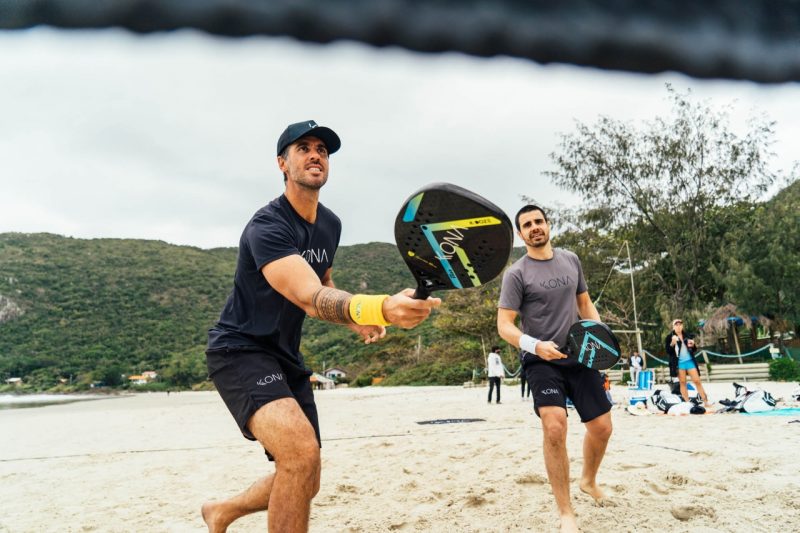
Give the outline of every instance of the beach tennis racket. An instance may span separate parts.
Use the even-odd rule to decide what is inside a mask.
[[[621,351],[618,340],[610,329],[603,323],[590,320],[580,320],[572,325],[569,330],[566,348],[562,351],[571,359],[585,366],[598,370],[605,370],[615,365],[620,359]]]
[[[507,265],[513,245],[513,232],[510,220],[500,208],[477,194],[455,185],[446,183],[433,183],[415,192],[403,203],[395,222],[395,236],[397,246],[404,260],[417,282],[414,298],[426,299],[432,291],[458,289],[481,286],[499,275]]]

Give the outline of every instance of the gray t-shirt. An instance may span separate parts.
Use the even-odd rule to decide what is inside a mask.
[[[569,328],[578,318],[576,295],[588,291],[580,261],[575,253],[555,247],[551,260],[537,260],[525,255],[509,267],[504,274],[498,307],[516,311],[520,315],[522,332],[543,341],[553,341],[561,348],[565,347]],[[523,351],[520,355],[522,361],[527,359],[542,360],[539,356]],[[558,360],[551,363],[568,366],[573,364],[570,360]]]

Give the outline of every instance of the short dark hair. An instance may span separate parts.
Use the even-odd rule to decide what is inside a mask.
[[[284,160],[288,157],[289,147],[290,146],[288,146],[284,148],[284,149],[278,156],[284,159]],[[286,173],[283,173],[284,182],[285,184],[288,180]]]
[[[499,346],[492,346],[491,351],[494,352],[499,352],[500,348]]]
[[[515,223],[517,231],[521,230],[519,220],[521,215],[528,212],[539,210],[542,214],[546,223],[548,220],[547,215],[544,209],[536,205],[530,204],[521,208],[517,213],[515,219]]]

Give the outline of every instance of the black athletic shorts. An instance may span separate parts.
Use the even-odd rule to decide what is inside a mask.
[[[583,423],[588,422],[610,411],[611,404],[606,395],[604,387],[604,380],[598,371],[578,364],[571,366],[557,366],[544,361],[531,361],[526,363],[524,368],[525,376],[534,397],[534,408],[538,417],[540,407],[551,406],[557,406],[566,409],[566,397],[571,399]]]
[[[289,364],[281,364],[279,358],[264,351],[246,348],[206,351],[209,376],[213,381],[217,390],[231,413],[244,437],[250,440],[257,440],[247,427],[247,423],[259,408],[275,400],[294,397],[314,429],[317,439],[321,444],[318,416],[308,372],[300,370]],[[272,455],[266,450],[269,459],[273,460]]]

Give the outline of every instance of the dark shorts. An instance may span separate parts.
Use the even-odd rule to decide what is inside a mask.
[[[264,351],[244,349],[229,349],[224,351],[210,351],[206,353],[209,376],[213,381],[217,390],[231,413],[244,437],[250,440],[257,440],[247,427],[247,423],[259,408],[275,400],[286,398],[295,399],[313,427],[318,440],[321,444],[318,416],[308,372],[299,371],[290,365],[281,365],[279,358]],[[274,459],[267,450],[268,458]]]
[[[525,377],[534,396],[534,408],[538,417],[540,407],[557,406],[566,409],[566,397],[571,399],[583,423],[588,422],[610,411],[612,405],[609,400],[604,389],[604,380],[598,371],[581,365],[567,366],[558,366],[542,361],[530,361],[524,367]]]

